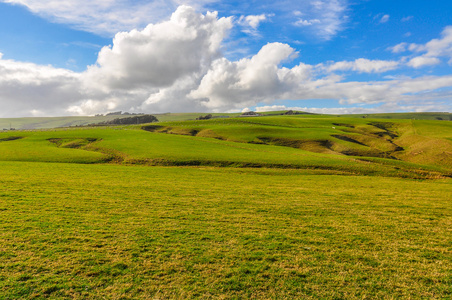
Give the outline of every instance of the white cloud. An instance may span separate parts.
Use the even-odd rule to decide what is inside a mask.
[[[224,58],[214,61],[211,68],[203,78],[198,88],[191,93],[191,97],[205,99],[204,105],[211,109],[229,109],[232,107],[241,107],[254,104],[257,101],[271,101],[291,89],[291,85],[308,78],[311,67],[303,64],[301,64],[291,69],[281,68],[280,64],[285,61],[294,57],[296,53],[288,44],[272,43],[263,47],[256,55],[251,58],[247,58],[234,62],[229,61]]]
[[[279,105],[265,106],[259,106],[255,108],[256,112],[278,111],[285,110],[303,111],[306,112],[320,114],[372,114],[379,113],[402,112],[421,112],[444,111],[451,108],[449,106],[441,104],[423,103],[414,103],[411,105],[401,102],[400,103],[394,102],[386,103],[372,107],[333,107],[329,108],[311,107],[303,107]]]
[[[399,53],[407,51],[408,44],[404,42],[403,42],[401,43],[400,43],[392,47],[389,47],[388,50],[392,51],[394,53]]]
[[[390,16],[386,14],[382,16],[379,22],[381,23],[385,23],[389,21]]]
[[[89,82],[102,83],[110,89],[123,89],[167,87],[171,85],[180,78],[198,73],[209,67],[212,60],[220,55],[220,45],[232,25],[231,18],[217,18],[217,13],[208,13],[204,15],[195,12],[193,8],[186,6],[180,6],[168,21],[156,24],[151,24],[141,31],[136,30],[118,33],[113,40],[113,46],[104,48],[100,51],[96,65],[89,68],[87,74]]]
[[[150,0],[144,1],[122,0],[104,0],[92,1],[70,0],[0,0],[1,2],[25,6],[32,12],[53,22],[68,24],[74,28],[106,36],[112,36],[121,31],[129,31],[134,28],[141,29],[152,23],[156,23],[166,19],[179,5],[187,5],[204,12],[213,7],[228,4],[218,0]],[[247,16],[248,25],[255,30],[263,20],[263,16],[267,17],[275,13],[285,20],[290,17],[303,15],[307,17],[307,21],[317,26],[312,26],[312,33],[323,39],[328,40],[335,36],[339,31],[343,30],[347,19],[346,13],[348,5],[347,0],[310,0],[306,1],[292,0],[285,1],[283,6],[279,1],[262,0],[250,6],[247,2],[241,3],[234,3],[234,13]],[[256,11],[266,11],[266,14],[255,14]]]
[[[142,1],[120,0],[101,0],[91,1],[69,0],[62,1],[58,0],[0,0],[2,2],[26,6],[30,11],[55,22],[69,24],[73,25],[75,28],[94,33],[111,36],[120,31],[127,31],[133,28],[144,28],[147,24],[160,21],[166,18],[180,5],[182,1],[174,0],[160,0]],[[183,3],[199,8],[211,2],[211,0],[198,0],[194,1],[185,1]]]
[[[434,57],[423,56],[419,56],[413,58],[408,61],[407,65],[414,68],[418,68],[426,66],[430,66],[440,64],[441,62],[438,58]]]
[[[370,60],[362,58],[351,61],[343,61],[334,63],[326,67],[328,72],[353,70],[362,73],[379,73],[388,71],[396,69],[399,65],[399,62],[395,61],[374,60]]]
[[[325,40],[329,40],[335,36],[338,32],[344,29],[344,25],[347,20],[346,10],[347,12],[347,2],[340,0],[334,0],[324,1],[318,0],[316,1],[312,1],[312,5],[314,8],[312,16],[313,16],[312,20],[319,20],[320,22],[313,24],[313,30],[317,31],[319,36]]]
[[[417,51],[427,51],[426,55],[434,57],[435,56],[444,56],[452,58],[452,26],[447,26],[441,34],[442,38],[440,39],[433,39],[424,45],[419,47]]]
[[[238,19],[237,24],[243,27],[242,32],[252,36],[258,37],[262,37],[258,30],[258,28],[262,22],[269,20],[267,19],[274,16],[274,14],[262,14],[260,15],[253,15],[243,16],[243,15]]]
[[[401,22],[405,22],[409,21],[413,19],[413,16],[406,16],[408,17],[403,17],[401,20]]]
[[[259,26],[261,22],[266,21],[268,16],[266,14],[263,14],[259,15],[255,15],[241,16],[238,21],[240,25],[244,26],[248,26],[256,30],[258,26]]]
[[[320,24],[321,22],[320,20],[316,19],[310,20],[306,20],[301,19],[297,20],[294,24],[296,26],[310,26],[316,24]]]
[[[417,44],[413,43],[409,44],[405,43],[401,43],[392,47],[388,48],[390,50],[394,53],[398,53],[402,52],[409,51],[416,53],[425,53],[415,57],[413,57],[408,61],[407,65],[411,67],[417,68],[425,66],[430,66],[440,64],[441,60],[440,59],[441,57],[445,57],[449,59],[449,64],[452,64],[452,26],[448,26],[442,31],[440,39],[433,39],[425,44]]]
[[[76,102],[80,97],[80,74],[75,73],[64,69],[57,69],[50,66],[42,66],[30,63],[19,62],[12,60],[4,60],[0,58],[0,102],[2,105],[1,116],[20,116],[35,115],[39,111],[46,111],[47,114],[57,113],[61,113],[69,103]]]

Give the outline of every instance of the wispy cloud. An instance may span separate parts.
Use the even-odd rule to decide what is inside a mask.
[[[400,63],[396,61],[375,60],[363,59],[365,58],[360,58],[353,61],[342,61],[334,63],[324,66],[324,67],[328,72],[341,71],[355,71],[361,73],[380,73],[385,72],[396,69]]]
[[[344,29],[344,25],[347,21],[347,11],[348,5],[347,0],[310,0],[306,1],[292,0],[279,1],[263,0],[251,6],[247,3],[228,3],[228,1],[212,0],[151,0],[147,1],[115,0],[90,1],[72,0],[61,1],[56,0],[0,0],[2,2],[24,6],[34,13],[55,22],[67,24],[77,29],[110,37],[121,31],[129,31],[133,29],[141,29],[152,23],[159,22],[168,18],[177,7],[182,4],[188,5],[202,12],[213,10],[217,7],[225,6],[229,9],[234,11],[234,15],[241,19],[242,24],[247,24],[255,34],[258,25],[274,14],[282,20],[288,21],[297,26],[309,26],[309,32],[324,40],[328,40],[332,38],[339,32]],[[294,11],[301,14],[294,17]]]
[[[386,15],[383,15],[379,21],[381,23],[385,23],[389,21],[390,17],[388,14],[384,14]]]
[[[401,22],[407,22],[413,19],[413,16],[406,16],[408,17],[403,17],[401,20]]]
[[[410,52],[418,56],[411,57],[407,64],[407,65],[415,68],[419,68],[425,66],[430,66],[440,64],[441,62],[440,58],[444,57],[448,59],[448,63],[452,65],[452,26],[448,26],[443,30],[441,34],[441,38],[437,39],[433,39],[425,44],[421,44],[411,43],[410,44],[403,42],[387,49],[395,53]],[[424,53],[420,56],[419,53]]]
[[[325,1],[310,1],[309,17],[305,19],[311,25],[313,31],[317,32],[317,33],[322,39],[329,40],[335,36],[344,29],[345,24],[347,21],[347,11],[348,5],[347,1],[337,0]],[[300,21],[301,19],[297,20]]]
[[[315,24],[319,24],[322,22],[318,19],[314,19],[310,20],[299,19],[293,24],[296,26],[310,26]]]
[[[144,28],[147,24],[160,21],[168,17],[177,7],[180,1],[174,0],[163,1],[159,0],[147,1],[115,0],[90,1],[72,0],[58,1],[60,0],[0,0],[6,3],[22,5],[26,7],[32,12],[55,22],[69,24],[74,28],[106,36],[112,36],[118,32],[123,31],[128,31],[135,28]],[[201,0],[196,3],[200,6],[211,1]]]
[[[290,106],[282,105],[273,105],[259,106],[255,107],[255,111],[260,112],[290,110],[302,111],[321,114],[373,114],[377,113],[400,112],[404,112],[408,111],[413,112],[423,112],[440,111],[444,111],[450,108],[447,104],[421,103],[423,102],[408,104],[401,101],[399,102],[383,103],[374,107],[330,107],[332,108]]]

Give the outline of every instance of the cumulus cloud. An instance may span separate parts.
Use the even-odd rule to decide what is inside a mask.
[[[262,14],[260,15],[255,15],[241,16],[239,19],[238,23],[243,26],[248,26],[256,30],[260,23],[268,19],[266,14]]]
[[[264,46],[256,55],[251,58],[245,58],[235,62],[231,62],[224,58],[214,61],[212,66],[202,80],[198,88],[190,93],[190,97],[204,99],[204,105],[209,108],[214,109],[227,109],[231,107],[241,107],[253,104],[260,101],[270,101],[283,94],[287,91],[291,91],[291,85],[296,84],[308,78],[311,67],[307,65],[301,64],[291,69],[279,67],[281,63],[289,59],[293,58],[296,54],[295,50],[286,44],[276,43],[272,43]]]
[[[105,47],[100,51],[96,65],[89,68],[86,74],[89,82],[101,82],[110,89],[128,89],[156,87],[166,87],[171,85],[180,78],[201,72],[209,67],[212,60],[219,57],[221,43],[232,25],[231,18],[217,18],[217,13],[198,14],[193,8],[186,6],[180,6],[171,17],[169,21],[148,25],[143,31],[133,30],[129,32],[120,32],[114,38],[112,47]]]
[[[99,54],[97,64],[88,68],[87,72],[83,75],[85,85],[90,86],[92,90],[98,90],[102,93],[114,93],[123,98],[122,102],[110,99],[105,101],[103,107],[116,103],[115,108],[120,107],[127,102],[129,111],[151,111],[155,112],[180,111],[185,111],[199,107],[198,101],[188,98],[187,94],[198,86],[202,77],[210,67],[213,61],[221,57],[221,44],[232,25],[232,18],[218,18],[216,13],[208,13],[204,15],[196,12],[192,7],[180,6],[174,13],[168,21],[148,25],[144,30],[119,33],[115,36],[112,47],[104,47]],[[88,108],[94,108],[93,101],[89,100],[82,107],[84,112]]]
[[[2,116],[11,116],[36,115],[40,110],[50,114],[55,113],[61,113],[69,103],[77,101],[80,97],[80,75],[71,71],[63,69],[57,69],[50,66],[43,66],[30,63],[19,62],[12,60],[4,60],[0,58],[0,98],[2,106],[1,113]]]
[[[411,59],[407,62],[407,65],[414,68],[418,68],[426,66],[430,66],[440,64],[441,61],[437,58],[435,57],[423,56],[419,56]]]
[[[39,106],[56,111],[74,114],[91,114],[119,109],[131,111],[142,111],[148,108],[155,112],[164,109],[168,111],[186,111],[197,107],[195,102],[187,98],[187,94],[198,85],[201,78],[207,71],[213,60],[221,57],[221,44],[232,25],[232,18],[218,18],[216,13],[199,14],[189,6],[180,6],[168,21],[150,25],[141,31],[135,30],[119,33],[115,36],[112,46],[105,47],[100,51],[96,65],[88,67],[87,72],[77,73],[52,67],[1,60],[0,83],[5,87],[0,93],[1,104],[20,99],[13,105],[24,115],[29,115],[31,110]],[[1,112],[9,116],[7,109]],[[18,105],[23,102],[24,106]]]

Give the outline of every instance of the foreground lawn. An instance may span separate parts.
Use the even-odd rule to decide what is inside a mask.
[[[119,299],[210,299],[361,299],[366,298],[393,299],[439,299],[452,297],[452,183],[451,179],[417,181],[397,178],[334,175],[325,171],[262,169],[192,168],[97,165],[2,161],[0,168],[0,299],[32,298]]]

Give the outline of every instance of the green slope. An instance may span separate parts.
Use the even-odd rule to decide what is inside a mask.
[[[0,160],[9,161],[71,162],[80,163],[111,163],[157,165],[187,165],[292,168],[331,170],[353,174],[377,174],[390,176],[413,177],[450,176],[452,168],[451,147],[452,123],[439,121],[394,120],[390,122],[374,119],[340,118],[324,116],[297,115],[299,116],[271,116],[265,117],[213,119],[201,121],[167,122],[145,126],[88,127],[41,131],[7,132],[0,133]]]
[[[452,122],[436,121],[406,120],[367,119],[324,116],[291,116],[240,118],[235,119],[161,123],[147,127],[148,131],[213,138],[220,140],[247,143],[282,146],[322,154],[330,159],[338,160],[341,156],[353,157],[357,159],[376,162],[378,161],[386,164],[411,163],[424,164],[447,170],[452,169]]]

